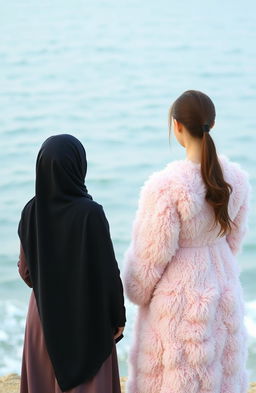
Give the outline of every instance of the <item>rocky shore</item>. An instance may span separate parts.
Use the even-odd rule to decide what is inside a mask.
[[[20,376],[17,374],[8,374],[8,375],[1,377],[0,378],[0,393],[19,393],[20,380]],[[125,393],[125,387],[126,377],[121,377],[120,380],[121,381],[122,393]]]
[[[8,375],[1,377],[0,378],[0,393],[19,393],[19,390],[20,378],[18,374],[8,374]],[[250,388],[248,392],[249,393],[256,393],[256,382],[250,384]],[[125,383],[127,378],[125,377],[121,377],[120,382],[121,380],[122,393],[125,393]]]

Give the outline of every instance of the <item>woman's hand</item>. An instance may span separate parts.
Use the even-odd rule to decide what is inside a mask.
[[[118,338],[123,332],[124,331],[124,327],[118,327],[114,336],[114,339]]]

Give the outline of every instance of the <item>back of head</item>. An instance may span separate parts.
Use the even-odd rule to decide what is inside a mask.
[[[87,190],[84,184],[87,168],[86,153],[83,146],[79,140],[73,136],[68,134],[60,134],[49,137],[43,144],[38,154],[36,166],[36,197],[41,200],[57,198],[60,199],[68,199],[87,195]]]
[[[214,142],[209,132],[213,126],[215,121],[215,108],[211,99],[205,94],[199,91],[193,90],[188,90],[176,99],[170,110],[170,121],[172,117],[183,124],[192,137],[202,139],[201,174],[206,187],[206,201],[213,207],[215,215],[215,224],[220,224],[221,228],[219,233],[223,237],[231,228],[231,220],[228,213],[228,205],[230,194],[233,188],[224,179],[222,169],[218,159]]]

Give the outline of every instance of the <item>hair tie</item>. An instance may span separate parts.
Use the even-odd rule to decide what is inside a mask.
[[[208,124],[207,123],[203,125],[202,124],[202,128],[203,132],[209,132],[210,130],[210,128]]]

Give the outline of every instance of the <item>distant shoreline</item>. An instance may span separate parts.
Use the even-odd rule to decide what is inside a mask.
[[[19,393],[20,377],[18,374],[10,374],[0,377],[0,393]],[[121,386],[122,390],[122,393],[125,393],[125,385],[127,378],[128,377],[120,377]],[[251,384],[250,382],[250,387],[248,393],[256,393],[256,382],[252,382]]]

